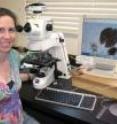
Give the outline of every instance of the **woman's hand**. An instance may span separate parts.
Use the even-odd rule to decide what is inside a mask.
[[[23,73],[20,73],[20,77],[22,81],[24,81],[33,80],[34,76],[34,74],[27,72]]]

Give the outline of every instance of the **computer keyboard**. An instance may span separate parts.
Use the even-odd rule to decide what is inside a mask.
[[[54,103],[52,104],[57,104],[70,107],[78,108],[88,110],[94,110],[96,102],[97,98],[96,100],[96,95],[91,94],[81,93],[73,91],[71,91],[60,89],[55,88],[47,87],[47,89],[44,89],[38,92],[39,93],[35,96],[35,100],[37,100],[47,102]]]

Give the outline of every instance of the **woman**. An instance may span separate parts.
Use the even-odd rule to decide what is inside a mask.
[[[21,78],[22,80],[26,80],[30,77],[29,76],[28,74],[19,74],[19,71],[20,61],[18,53],[14,50],[12,48],[13,44],[15,41],[16,35],[16,31],[17,21],[16,17],[13,12],[5,8],[0,8],[0,124],[23,124],[24,119],[23,118],[22,109],[22,105],[19,96],[19,91],[21,87]],[[37,122],[31,122],[34,124]]]

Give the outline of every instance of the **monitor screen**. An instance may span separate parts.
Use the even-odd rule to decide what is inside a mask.
[[[83,21],[82,29],[82,33],[81,50],[81,55],[92,56],[96,56],[96,57],[108,59],[117,60],[117,20],[115,19],[106,19],[88,18],[84,18]]]
[[[84,17],[82,21],[81,32],[80,30],[81,35],[79,35],[78,50],[78,54],[76,58],[76,62],[85,65],[84,67],[89,68],[90,71],[87,71],[88,74],[104,77],[115,78],[117,77],[117,41],[117,19],[98,18],[88,18]]]

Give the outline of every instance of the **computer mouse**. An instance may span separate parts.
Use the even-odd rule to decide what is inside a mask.
[[[117,117],[117,103],[113,103],[115,104],[110,105],[109,110],[109,112],[113,115]]]

